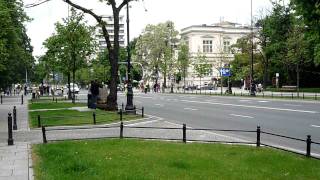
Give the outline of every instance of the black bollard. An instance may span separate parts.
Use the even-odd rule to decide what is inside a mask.
[[[186,143],[186,124],[183,124],[183,142]]]
[[[13,113],[13,130],[17,130],[17,113],[16,106],[14,106]]]
[[[257,126],[257,135],[256,146],[259,147],[260,147],[261,141],[260,137],[261,131],[260,126]]]
[[[96,124],[96,114],[97,113],[93,112],[93,124]]]
[[[21,95],[21,103],[23,106],[24,102],[23,95]]]
[[[42,126],[42,131],[43,139],[43,143],[47,143],[46,133],[45,126]]]
[[[1,104],[3,104],[3,96],[1,94]]]
[[[309,135],[307,136],[306,145],[307,143],[306,151],[306,155],[307,157],[311,157],[311,141],[312,143],[311,139],[311,135]]]
[[[8,144],[9,146],[14,144],[14,142],[12,132],[12,117],[11,113],[8,113]]]
[[[120,119],[121,123],[123,119],[123,112],[121,108],[120,110]]]
[[[41,120],[40,115],[37,116],[38,124],[39,129],[41,126]]]
[[[144,117],[144,107],[142,107],[142,117]]]
[[[124,128],[123,123],[122,121],[120,124],[120,137],[122,140],[123,136],[123,126]]]

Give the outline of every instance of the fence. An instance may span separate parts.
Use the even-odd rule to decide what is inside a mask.
[[[261,93],[256,93],[256,97],[261,97],[266,98],[264,97],[273,98],[301,99],[320,100],[319,95],[318,93],[314,93],[296,92],[259,92]],[[242,96],[251,97],[250,92],[234,92],[229,94],[229,93],[222,92],[222,93],[217,90],[216,91],[206,90],[184,90],[186,91],[180,90],[176,90],[175,93],[184,94],[199,94],[208,95],[212,95],[235,96]]]
[[[220,129],[198,128],[187,128],[186,124],[183,124],[182,127],[155,127],[135,126],[125,125],[122,121],[119,126],[92,127],[80,128],[72,128],[71,130],[94,129],[98,128],[103,129],[119,128],[119,136],[105,137],[99,137],[102,138],[121,138],[119,139],[127,138],[142,139],[165,140],[182,141],[183,143],[192,142],[198,142],[219,143],[242,144],[254,145],[257,147],[264,146],[277,149],[286,151],[306,156],[307,157],[311,157],[320,160],[320,157],[312,156],[311,149],[312,144],[316,145],[320,145],[320,143],[312,141],[309,134],[306,139],[301,139],[282,135],[264,131],[261,130],[259,125],[256,130],[247,130],[225,129]],[[229,132],[250,133],[254,133],[256,137],[256,141],[230,141],[210,140],[188,139],[187,136],[187,132],[191,132],[194,131],[202,131]],[[304,154],[288,149],[276,146],[262,142],[261,138],[264,134],[293,140],[297,141],[304,142],[306,147],[306,150]],[[160,137],[132,136],[124,136],[125,129],[142,129],[157,130],[176,130],[180,131],[180,138],[164,138]],[[49,128],[49,129],[42,125],[43,144],[48,142],[47,136],[47,132],[58,131],[66,131],[71,129],[65,128]],[[90,138],[77,138],[80,139],[92,139]],[[57,141],[56,139],[51,141]],[[96,139],[98,138],[93,138]]]
[[[6,96],[0,95],[0,104],[3,105],[1,104],[5,104],[7,103],[11,105],[12,104],[17,103],[23,105],[24,103],[24,95],[18,96]]]
[[[37,115],[37,127],[39,128],[42,126],[55,126],[46,124],[46,121],[51,120],[62,120],[66,118],[66,116],[52,116],[48,117],[39,115]],[[92,112],[92,119],[91,123],[87,121],[88,122],[80,123],[76,123],[76,125],[90,124],[94,124],[106,122],[107,121],[97,121],[97,119],[100,115],[102,117],[105,115],[109,115],[112,113],[105,113],[101,112],[97,113],[98,112]],[[135,105],[134,107],[134,110],[132,111],[134,115],[141,114],[142,119],[144,116],[144,107],[138,108],[137,109]],[[118,112],[119,116],[119,120],[122,122],[123,121],[123,117],[126,111],[124,110],[123,109],[123,104],[122,107]],[[84,118],[84,119],[89,116],[87,115],[72,115],[72,118]],[[65,124],[60,124],[63,125],[74,125],[74,123],[63,123]]]

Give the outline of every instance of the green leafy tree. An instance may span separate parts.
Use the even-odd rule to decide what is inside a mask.
[[[198,53],[194,62],[193,63],[193,67],[196,73],[197,77],[201,78],[200,79],[200,93],[201,91],[201,80],[204,76],[208,75],[208,74],[211,70],[211,64],[208,63],[206,56],[199,52]]]
[[[187,76],[187,72],[189,65],[190,61],[189,60],[189,50],[188,45],[183,42],[182,42],[179,47],[179,50],[177,63],[177,67],[179,71],[179,72],[183,72],[181,73],[184,80],[184,88],[185,86],[185,80]]]
[[[96,46],[93,33],[95,28],[87,26],[83,20],[83,14],[78,13],[73,9],[71,11],[71,16],[66,19],[63,19],[63,23],[56,23],[56,33],[47,39],[44,44],[47,49],[46,55],[47,64],[51,64],[52,66],[51,70],[53,70],[57,64],[59,70],[68,76],[69,92],[70,92],[71,71],[73,74],[73,78],[75,78],[75,72],[85,66],[86,68],[87,62],[94,51]],[[69,93],[69,98],[71,98],[71,93]]]
[[[169,68],[173,69],[174,60],[173,58],[173,54],[171,49],[174,42],[176,36],[178,32],[174,28],[173,22],[168,21],[164,23],[160,23],[156,25],[147,25],[144,30],[138,41],[136,46],[136,50],[140,56],[140,61],[148,70],[152,72],[153,76],[155,77],[156,83],[158,83],[159,73],[160,72],[162,73],[164,80],[164,86],[166,85],[166,81],[168,74]]]
[[[8,87],[13,83],[22,83],[24,79],[26,70],[31,72],[34,63],[34,59],[32,55],[33,48],[30,44],[30,40],[26,33],[25,22],[30,20],[27,16],[23,10],[23,2],[20,0],[0,0],[0,60],[0,88],[4,89],[4,88]]]

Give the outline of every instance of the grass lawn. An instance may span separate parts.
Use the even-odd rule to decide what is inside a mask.
[[[47,103],[42,102],[38,102],[36,103],[32,103],[32,104],[30,103],[28,104],[29,108],[29,110],[42,109],[56,109],[63,108],[80,107],[87,106],[87,104],[85,103],[78,103],[72,104],[74,103],[58,102],[59,103],[51,102],[45,102]]]
[[[120,121],[120,115],[116,112],[105,111],[97,109],[98,110],[92,111],[82,112],[75,110],[63,109],[61,110],[37,111],[29,111],[29,122],[31,128],[38,127],[38,115],[40,115],[42,125],[49,126],[73,125],[89,124],[93,124],[93,112],[97,113],[96,114],[96,124],[116,122]],[[57,103],[51,102],[53,103],[37,103],[29,104],[29,110],[44,109],[56,109],[65,108],[78,107],[87,106],[83,103],[78,103],[74,104],[70,103]],[[141,118],[141,115],[127,115],[123,114],[123,120],[131,120]]]
[[[130,140],[109,139],[111,140],[72,141],[66,141],[55,143],[33,145],[33,159],[35,175],[35,179],[57,179],[61,180],[78,179],[169,179],[280,179],[319,179],[320,175],[320,161],[293,154],[266,148],[259,148],[247,146],[242,146],[215,144],[200,144],[196,143],[188,144],[169,142]]]

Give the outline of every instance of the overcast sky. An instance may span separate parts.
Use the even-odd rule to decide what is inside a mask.
[[[250,24],[250,0],[168,0],[144,0],[144,2],[140,0],[140,1],[130,3],[132,7],[130,10],[130,39],[138,36],[147,24],[155,24],[169,20],[174,21],[177,30],[193,25],[202,24],[211,24],[219,22],[222,19],[226,21],[236,22],[242,24]],[[68,16],[68,5],[61,0],[52,0],[48,2],[33,8],[26,9],[26,12],[33,20],[27,24],[28,34],[34,47],[34,55],[38,56],[44,54],[45,50],[42,45],[43,41],[51,35],[54,31],[54,23]],[[90,8],[100,15],[108,15],[112,14],[111,8],[103,3],[99,3],[98,0],[73,0],[75,2]],[[253,12],[254,16],[258,16],[259,12],[263,9],[270,9],[271,5],[270,0],[253,0]],[[41,1],[39,0],[24,0],[24,4],[28,4]],[[90,24],[97,23],[87,14],[87,19]],[[125,15],[125,9],[123,9],[121,14]]]

